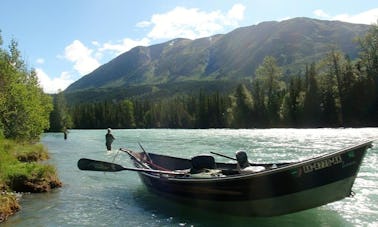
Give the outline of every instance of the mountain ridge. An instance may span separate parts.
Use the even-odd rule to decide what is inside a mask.
[[[338,49],[342,51],[353,59],[358,55],[357,43],[352,40],[357,36],[362,36],[368,29],[370,25],[353,24],[337,21],[329,21],[300,17],[279,22],[273,21],[264,22],[254,25],[238,28],[228,33],[193,40],[182,38],[178,38],[162,43],[149,46],[138,46],[118,56],[72,84],[65,91],[66,93],[96,89],[110,89],[134,86],[166,84],[190,81],[232,81],[252,78],[256,69],[266,56],[272,56],[276,58],[277,64],[289,72],[293,72],[303,69],[305,65],[320,59],[332,48]]]

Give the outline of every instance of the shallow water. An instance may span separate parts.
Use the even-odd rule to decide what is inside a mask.
[[[117,148],[124,147],[139,151],[139,141],[148,152],[166,154],[183,157],[188,157],[212,151],[231,156],[238,150],[246,150],[250,160],[254,162],[285,161],[299,160],[330,152],[371,139],[378,138],[378,128],[362,128],[360,129],[280,129],[246,130],[215,129],[203,130],[140,129],[136,130],[112,130],[116,139],[113,145],[113,151],[107,153],[104,142],[106,130],[71,130],[65,142],[62,133],[48,133],[43,135],[42,143],[47,146],[52,157],[49,162],[57,167],[60,179],[64,182],[63,187],[50,193],[24,195],[21,202],[22,210],[7,220],[2,226],[165,226],[357,226],[378,226],[378,175],[377,171],[378,159],[378,140],[368,152],[361,167],[353,188],[355,196],[317,208],[282,216],[267,218],[239,217],[199,210],[166,200],[149,193],[141,183],[136,173],[124,171],[115,173],[80,171],[77,167],[77,160],[83,157],[114,162],[131,167],[130,159],[124,154],[118,152]],[[216,157],[216,161],[230,161],[221,157]]]

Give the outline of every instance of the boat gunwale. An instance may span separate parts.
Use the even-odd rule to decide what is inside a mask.
[[[266,175],[269,175],[290,170],[290,169],[294,169],[299,167],[313,162],[320,161],[339,154],[343,154],[348,152],[354,150],[364,147],[370,148],[374,140],[369,140],[356,145],[353,145],[333,152],[324,154],[314,157],[299,161],[287,163],[287,164],[280,167],[269,169],[258,172],[243,173],[221,177],[215,176],[217,177],[198,177],[194,178],[189,176],[174,176],[163,174],[154,174],[145,172],[141,172],[137,174],[142,174],[152,178],[157,178],[162,180],[184,182],[196,182],[200,183],[201,182],[205,183],[217,181],[216,182],[228,181],[253,178],[262,177]],[[152,153],[152,154],[185,160],[189,160],[190,159],[181,158],[167,155],[163,155],[157,154]],[[232,164],[228,163],[216,162],[218,163],[227,164]],[[268,164],[261,163],[261,165],[266,165]]]

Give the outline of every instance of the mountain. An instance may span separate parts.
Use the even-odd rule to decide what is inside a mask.
[[[234,30],[229,33],[193,40],[179,38],[163,43],[146,47],[136,47],[122,54],[70,85],[64,92],[67,93],[100,90],[106,91],[110,90],[135,89],[137,94],[138,87],[150,88],[146,90],[159,89],[163,86],[191,83],[224,83],[228,81],[237,81],[253,77],[255,70],[262,62],[265,56],[272,56],[276,58],[278,65],[282,66],[286,72],[303,70],[305,65],[320,59],[333,48],[340,50],[347,54],[353,59],[358,55],[358,44],[353,40],[358,36],[363,36],[368,29],[368,25],[353,24],[336,21],[328,21],[305,18],[296,18],[279,22],[263,22],[257,25],[239,28]]]

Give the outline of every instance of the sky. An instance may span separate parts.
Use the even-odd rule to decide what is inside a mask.
[[[177,38],[186,38],[193,39],[227,33],[239,27],[250,26],[266,21],[280,21],[298,17],[306,17],[325,20],[336,20],[361,24],[376,24],[378,17],[378,3],[373,0],[248,0],[233,1],[229,0],[96,0],[0,0],[0,27],[3,44],[1,48],[7,49],[12,39],[16,40],[23,59],[26,63],[29,69],[35,69],[41,86],[46,93],[55,93],[65,88],[82,77],[121,54],[136,46],[149,46]]]

